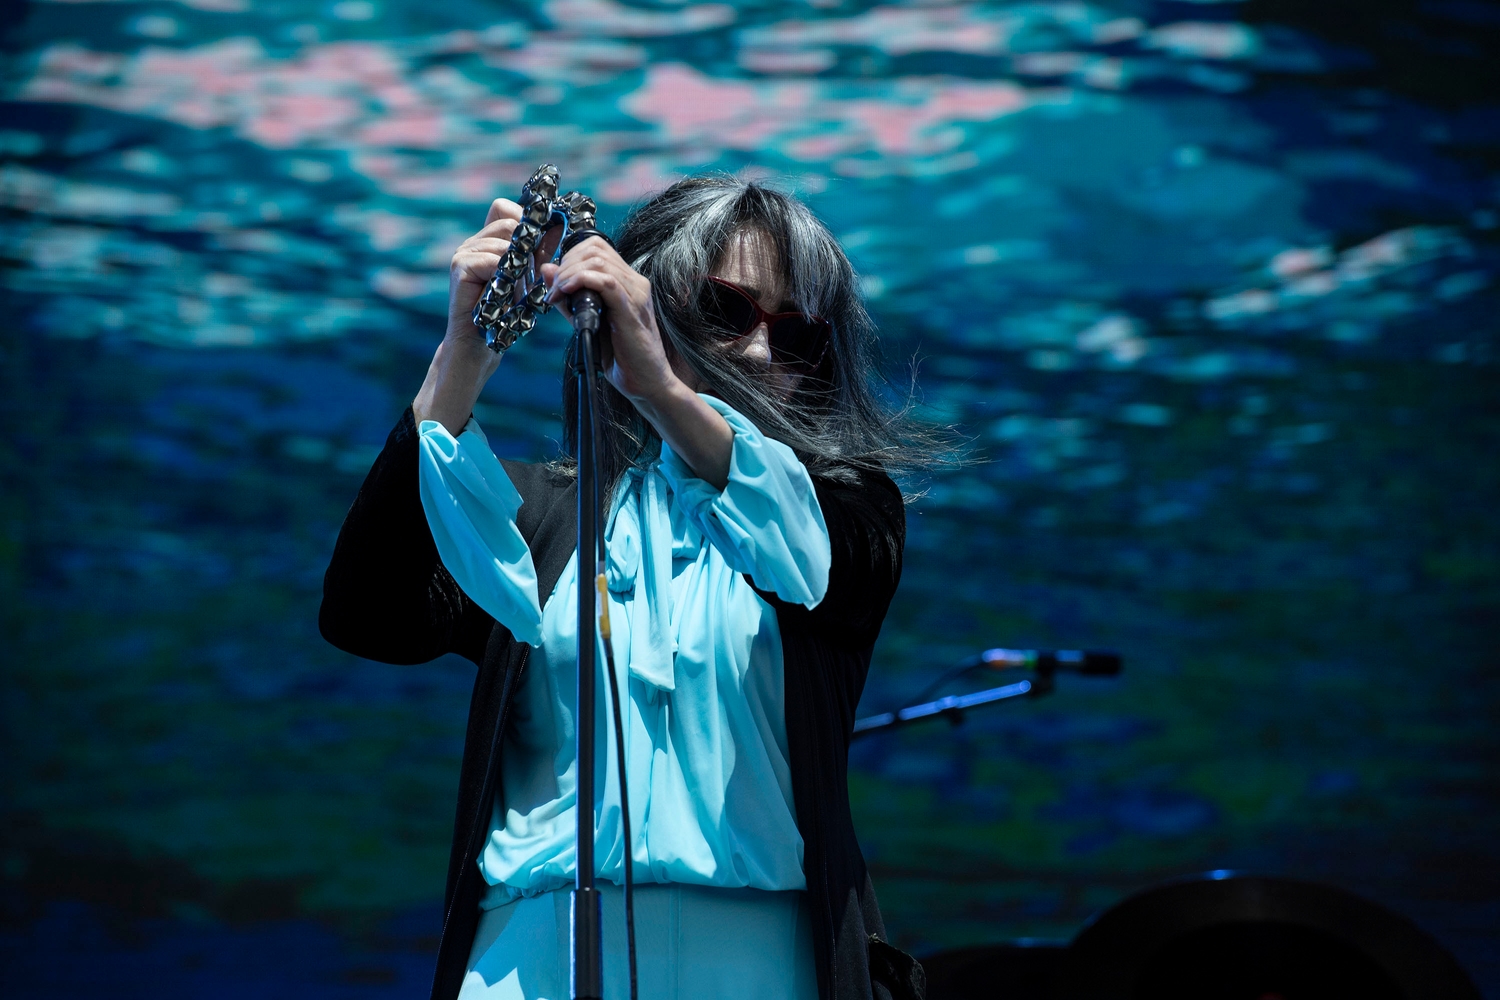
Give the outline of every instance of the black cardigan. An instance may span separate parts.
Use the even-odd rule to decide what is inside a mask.
[[[826,598],[812,611],[759,592],[777,611],[784,656],[786,724],[795,811],[801,837],[821,1000],[897,1000],[922,996],[922,967],[884,941],[884,927],[852,824],[847,787],[847,746],[875,640],[899,580],[905,531],[903,500],[895,484],[881,473],[856,471],[854,484],[814,476],[813,483],[832,541],[832,562]],[[469,599],[440,562],[419,497],[418,435],[410,408],[392,432],[344,520],[326,576],[319,624],[324,638],[341,649],[376,661],[419,664],[453,651],[479,665],[468,718],[433,1000],[454,1000],[465,974],[484,886],[476,861],[489,826],[500,769],[499,756],[514,694],[527,666],[530,649]],[[545,602],[576,548],[576,482],[543,466],[508,462],[503,465],[524,501],[516,520],[536,562],[539,595]]]

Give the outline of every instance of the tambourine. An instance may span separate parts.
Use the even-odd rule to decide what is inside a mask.
[[[537,316],[551,308],[546,301],[547,290],[540,277],[541,264],[555,262],[585,235],[600,235],[595,228],[595,201],[575,190],[558,196],[559,172],[553,164],[542,164],[524,185],[519,198],[523,216],[511,236],[510,246],[474,307],[472,317],[474,325],[485,333],[487,345],[498,354],[506,350],[535,327]]]

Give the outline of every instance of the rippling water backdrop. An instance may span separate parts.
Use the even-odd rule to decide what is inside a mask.
[[[856,262],[897,389],[914,376],[926,416],[961,428],[981,462],[913,484],[906,572],[878,651],[863,709],[892,708],[957,658],[988,645],[1116,647],[1127,674],[856,745],[851,780],[862,838],[896,941],[916,951],[1023,936],[1063,939],[1122,894],[1177,874],[1231,867],[1329,880],[1397,906],[1437,934],[1500,997],[1500,813],[1495,782],[1500,561],[1500,347],[1500,6],[1477,0],[1054,0],[966,3],[379,0],[49,1],[6,5],[0,128],[0,414],[4,955],[11,996],[277,996],[421,997],[429,972],[472,665],[456,659],[400,669],[351,659],[321,642],[314,624],[323,569],[344,510],[440,339],[450,252],[542,160],[598,199],[606,228],[637,198],[695,170],[746,171],[799,193],[826,219]],[[557,450],[562,327],[553,317],[508,357],[476,412],[502,455],[540,460]]]

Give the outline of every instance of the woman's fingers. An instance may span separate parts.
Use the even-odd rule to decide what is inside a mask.
[[[590,237],[575,247],[562,259],[561,265],[566,268],[569,264],[580,265],[590,262],[606,262],[628,270],[632,270],[609,243],[596,237]]]
[[[560,296],[572,294],[585,287],[591,288],[606,297],[606,304],[613,308],[623,306],[630,295],[649,296],[650,289],[649,282],[632,269],[603,241],[591,240],[568,254],[560,266],[555,270],[549,283],[553,302]]]
[[[510,244],[509,240],[498,237],[479,237],[475,236],[466,241],[459,249],[463,252],[481,252],[494,254],[498,257],[502,256],[508,252]]]
[[[655,318],[650,281],[632,269],[606,244],[600,242],[589,250],[582,246],[571,252],[556,272],[550,295],[554,301],[563,301],[585,289],[596,291],[604,303],[608,316],[608,330],[600,339],[602,370],[610,383],[631,399],[651,398],[676,377],[671,368]]]
[[[461,251],[454,255],[450,267],[450,276],[461,284],[471,284],[482,286],[489,281],[500,261],[500,254],[479,251]],[[465,308],[471,308],[478,297],[477,287],[468,298]]]
[[[628,270],[633,274],[623,261],[615,262],[605,256],[568,253],[553,275],[553,284],[559,288],[575,283],[580,274],[618,274]]]
[[[497,198],[492,203],[488,211],[486,219],[486,228],[498,220],[506,219],[519,221],[522,214],[521,206],[516,202],[503,198]]]
[[[659,346],[660,341],[651,307],[649,283],[642,279],[637,282],[603,269],[579,270],[559,282],[552,291],[552,302],[566,304],[571,297],[586,289],[597,292],[608,314],[613,331],[628,340],[639,342],[646,347]]]
[[[631,270],[609,243],[597,238],[590,238],[577,246],[564,256],[556,273],[559,278],[564,277],[577,269],[605,264],[615,264],[626,270]]]
[[[560,275],[551,292],[551,297],[555,303],[559,298],[575,294],[584,289],[591,289],[603,295],[607,307],[615,308],[626,304],[624,298],[629,291],[619,275],[603,268],[578,268],[564,275]]]
[[[484,247],[466,247],[459,248],[452,259],[456,262],[460,261],[483,260],[489,262],[491,269],[498,265],[504,249],[493,249]],[[496,241],[502,248],[507,245],[503,241]]]
[[[470,237],[465,242],[483,238],[503,238],[507,239],[511,236],[518,224],[517,220],[506,218],[502,218],[489,223],[477,233]]]

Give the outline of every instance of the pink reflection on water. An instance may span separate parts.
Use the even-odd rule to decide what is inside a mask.
[[[328,95],[303,94],[292,96],[267,96],[255,115],[248,116],[242,127],[247,137],[272,148],[289,148],[322,138],[341,130],[360,116],[359,103],[353,99]]]
[[[643,87],[621,99],[621,108],[638,118],[660,126],[670,138],[704,140],[731,149],[756,150],[777,137],[786,140],[783,150],[795,157],[813,160],[857,150],[902,156],[933,154],[950,148],[963,138],[939,127],[962,121],[987,121],[1025,109],[1032,102],[1026,89],[1009,82],[971,82],[938,78],[904,80],[891,97],[844,99],[830,96],[828,89],[812,82],[759,82],[713,79],[682,63],[650,66]]]
[[[232,13],[243,12],[249,9],[249,0],[175,0],[187,8],[219,13]],[[78,4],[101,2],[99,0],[50,0],[48,2]],[[103,0],[107,2],[130,3],[134,0]]]
[[[598,187],[599,194],[605,201],[617,204],[626,204],[663,189],[682,177],[683,173],[674,169],[666,158],[655,156],[641,156],[630,159]]]
[[[595,84],[642,65],[647,61],[647,51],[640,46],[604,40],[581,40],[564,37],[532,37],[524,47],[490,54],[485,61],[491,65],[526,75],[534,79],[554,81],[578,86]]]
[[[837,56],[832,50],[820,48],[800,49],[741,48],[737,60],[739,65],[751,71],[769,74],[816,74],[832,67],[837,63]]]
[[[675,63],[650,66],[642,87],[621,99],[621,107],[638,119],[658,125],[671,140],[711,136],[731,148],[755,148],[777,132],[803,123],[816,95],[814,85],[805,82],[768,84],[711,78],[686,65]]]
[[[367,145],[436,149],[443,147],[444,136],[443,119],[441,115],[424,111],[418,113],[395,116],[374,122],[359,131],[358,142]]]
[[[1012,36],[1026,24],[1027,16],[1009,13],[977,12],[961,6],[940,6],[913,8],[882,6],[850,18],[807,21],[791,20],[744,32],[746,45],[771,48],[828,45],[855,45],[872,47],[892,56],[927,51],[990,55],[1006,53]]]
[[[533,157],[521,154],[525,159],[489,160],[444,168],[425,170],[400,156],[385,154],[364,154],[351,158],[351,167],[374,180],[391,193],[418,200],[464,203],[486,202],[499,195],[512,197],[537,166]]]
[[[352,167],[390,193],[415,199],[472,202],[512,190],[543,160],[553,160],[581,185],[595,185],[607,201],[626,201],[677,176],[680,167],[712,161],[724,150],[762,153],[772,150],[852,176],[879,170],[934,174],[969,168],[976,158],[958,150],[968,135],[962,124],[986,122],[1021,110],[1060,92],[1027,89],[1012,82],[919,77],[873,82],[721,79],[676,62],[648,65],[639,87],[619,98],[619,108],[648,128],[586,129],[570,123],[566,111],[549,115],[556,124],[519,124],[527,105],[447,65],[413,70],[411,54],[474,47],[490,60],[541,81],[519,95],[535,104],[549,78],[592,73],[609,77],[644,62],[648,53],[633,44],[489,30],[402,42],[349,41],[309,46],[291,58],[273,59],[254,38],[232,38],[196,47],[172,49],[149,46],[133,54],[97,53],[69,43],[47,47],[18,95],[29,100],[80,103],[151,116],[195,128],[228,128],[246,139],[274,149],[316,148],[348,150]],[[870,156],[922,160],[885,166],[850,159]]]
[[[273,148],[374,144],[436,149],[460,125],[434,98],[414,88],[402,59],[383,43],[343,42],[313,47],[295,59],[273,60],[254,38],[232,38],[194,48],[176,49],[148,47],[133,55],[93,53],[72,45],[52,45],[41,54],[36,74],[21,91],[24,99],[91,104],[129,113],[147,114],[195,128],[231,127],[244,137]]]
[[[557,26],[576,32],[631,37],[665,36],[702,31],[731,24],[737,17],[733,8],[722,4],[703,4],[684,7],[676,11],[649,11],[627,6],[610,0],[549,0],[542,6],[546,14]]]

